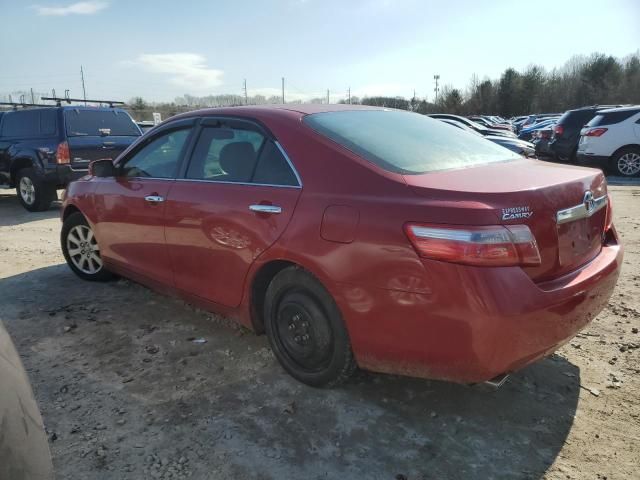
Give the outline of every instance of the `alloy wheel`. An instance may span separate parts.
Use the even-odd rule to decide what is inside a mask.
[[[19,188],[20,194],[24,202],[28,205],[33,205],[35,201],[35,187],[32,181],[29,177],[24,176],[20,179]]]
[[[100,255],[100,250],[92,230],[87,225],[75,225],[69,232],[66,239],[68,254],[75,267],[82,272],[89,275],[94,275],[102,269],[103,265]]]
[[[640,171],[640,154],[632,152],[628,152],[621,156],[617,161],[618,171],[623,174],[629,176],[638,174]]]

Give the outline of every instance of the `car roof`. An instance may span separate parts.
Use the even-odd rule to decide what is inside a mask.
[[[126,111],[120,108],[84,106],[85,105],[67,105],[63,106],[49,105],[43,105],[40,107],[35,107],[25,108],[18,110],[10,110],[2,112],[4,113],[15,113],[35,111],[39,111],[55,109],[68,110],[76,110],[99,111]]]
[[[615,108],[611,108],[597,111],[599,114],[604,113],[622,112],[627,111],[640,110],[640,105],[635,105],[633,106],[628,106]]]
[[[228,115],[252,117],[262,116],[266,113],[289,115],[294,112],[301,116],[320,113],[346,111],[367,110],[395,110],[390,108],[359,105],[341,104],[280,104],[275,105],[238,106],[232,107],[218,107],[195,110],[171,117],[171,120],[200,116]]]

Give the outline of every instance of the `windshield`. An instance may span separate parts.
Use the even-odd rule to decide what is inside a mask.
[[[304,122],[318,132],[380,167],[392,172],[404,174],[420,174],[439,170],[459,168],[520,158],[519,156],[502,147],[482,138],[420,114],[391,110],[348,111],[319,113],[306,116]]]
[[[141,136],[140,130],[127,113],[121,110],[96,110],[75,109],[64,111],[67,134],[71,136]]]

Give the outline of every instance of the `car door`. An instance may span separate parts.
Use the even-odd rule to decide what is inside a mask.
[[[164,216],[166,200],[188,146],[195,119],[169,124],[144,141],[118,161],[116,178],[100,179],[95,194],[95,205],[97,217],[96,234],[101,246],[101,254],[105,260],[150,280],[173,286],[172,272],[164,236]]]
[[[175,285],[181,290],[221,305],[236,306],[240,304],[245,278],[252,262],[276,241],[286,227],[292,215],[301,190],[300,180],[281,147],[267,132],[252,122],[226,119],[204,119],[199,129],[198,137],[189,162],[185,166],[183,174],[170,191],[166,207],[166,240],[174,271]]]

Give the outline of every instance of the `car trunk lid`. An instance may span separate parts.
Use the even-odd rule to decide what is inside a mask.
[[[556,164],[527,159],[513,161],[492,163],[469,168],[435,172],[419,175],[404,175],[405,181],[417,194],[438,202],[453,201],[468,205],[469,212],[478,215],[466,215],[472,225],[487,225],[490,217],[492,225],[527,225],[536,238],[542,261],[539,266],[523,268],[536,281],[550,280],[574,270],[594,258],[600,252],[606,219],[606,194],[606,183],[603,174],[599,170]],[[600,202],[588,213],[585,204],[585,195]],[[558,221],[558,213],[572,208],[572,216]]]

